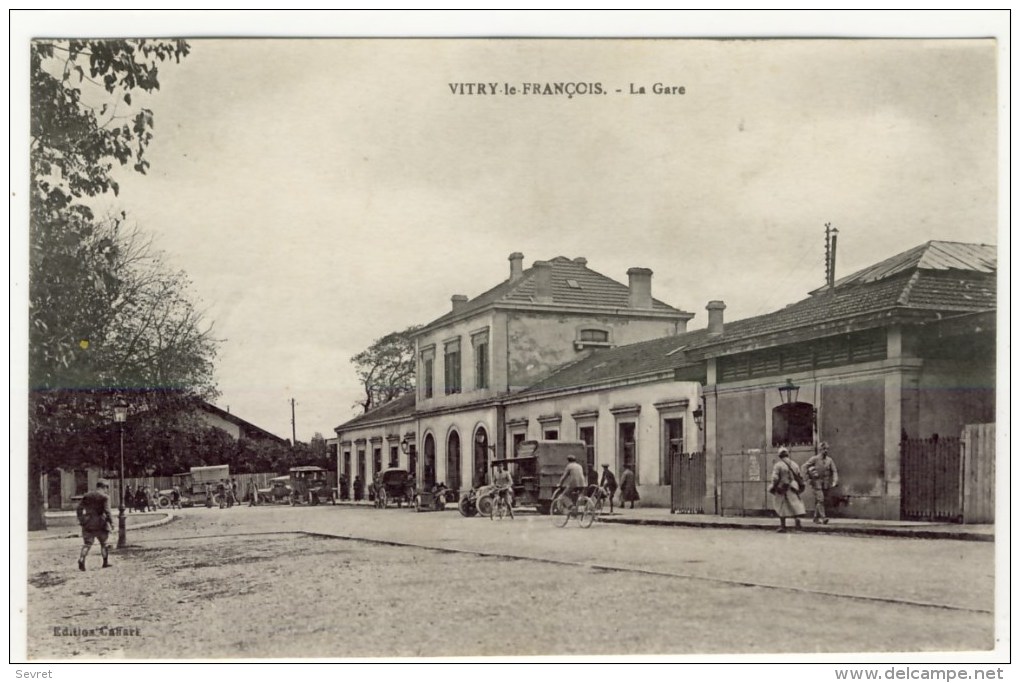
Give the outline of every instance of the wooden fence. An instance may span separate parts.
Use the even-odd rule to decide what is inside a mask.
[[[704,513],[704,500],[706,492],[706,474],[704,453],[700,452],[678,454],[673,458],[672,467],[671,492],[671,512],[676,513],[699,514]]]
[[[960,439],[955,437],[904,439],[901,443],[901,517],[908,520],[954,522],[961,522],[963,517],[962,461]]]
[[[971,523],[994,523],[995,451],[995,424],[966,425],[959,436],[925,439],[906,439],[901,442],[901,515],[903,519]]]
[[[963,492],[964,503],[963,514],[963,523],[993,523],[995,516],[995,423],[966,425],[961,438],[964,453]]]

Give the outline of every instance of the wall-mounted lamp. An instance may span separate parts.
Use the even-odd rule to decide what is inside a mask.
[[[409,446],[407,439],[403,439],[400,443],[400,447],[402,452],[406,454],[407,452],[408,454]]]
[[[778,387],[783,403],[786,404],[796,403],[800,386],[793,384],[791,379],[788,378],[785,384]]]
[[[692,416],[696,424],[699,431],[702,431],[704,426],[704,412],[700,406],[692,412]]]

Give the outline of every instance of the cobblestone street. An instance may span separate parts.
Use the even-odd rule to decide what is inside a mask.
[[[466,519],[452,511],[424,514],[330,506],[317,508],[280,507],[183,510],[170,524],[132,531],[129,548],[112,554],[113,567],[103,571],[95,548],[85,574],[75,568],[78,541],[58,533],[29,541],[28,652],[30,658],[242,658],[664,654],[896,652],[981,650],[993,647],[993,543],[768,534],[758,531],[654,528],[598,524],[591,529],[555,528],[548,517],[521,515],[515,520]],[[87,634],[104,625],[138,635]]]

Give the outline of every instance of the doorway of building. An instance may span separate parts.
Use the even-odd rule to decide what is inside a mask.
[[[488,437],[484,428],[479,428],[475,435],[474,444],[473,471],[473,486],[476,488],[485,485],[488,481]]]
[[[447,486],[454,491],[459,491],[461,484],[461,446],[458,432],[454,431],[449,434],[447,449]]]
[[[47,504],[49,509],[54,510],[59,510],[62,506],[61,483],[61,474],[60,470],[56,468],[48,472],[47,481]]]
[[[428,434],[425,438],[424,445],[423,478],[423,485],[428,489],[435,485],[436,481],[436,456],[435,441],[432,435]]]

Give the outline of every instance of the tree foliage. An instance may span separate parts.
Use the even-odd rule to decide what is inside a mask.
[[[185,275],[168,270],[137,233],[123,228],[124,217],[96,220],[90,199],[119,190],[114,169],[126,165],[143,174],[149,166],[144,154],[153,137],[154,112],[137,104],[135,95],[159,89],[159,65],[185,57],[190,49],[185,41],[77,40],[34,42],[31,47],[29,285],[29,526],[34,529],[43,526],[37,476],[51,467],[103,463],[108,458],[113,400],[127,395],[133,412],[175,411],[197,397],[213,394],[212,365],[216,343],[188,296]]]
[[[414,390],[415,386],[416,367],[415,350],[413,335],[422,326],[414,325],[401,331],[391,333],[378,339],[369,347],[352,358],[356,372],[365,392],[365,398],[357,403],[366,411],[382,405]]]

